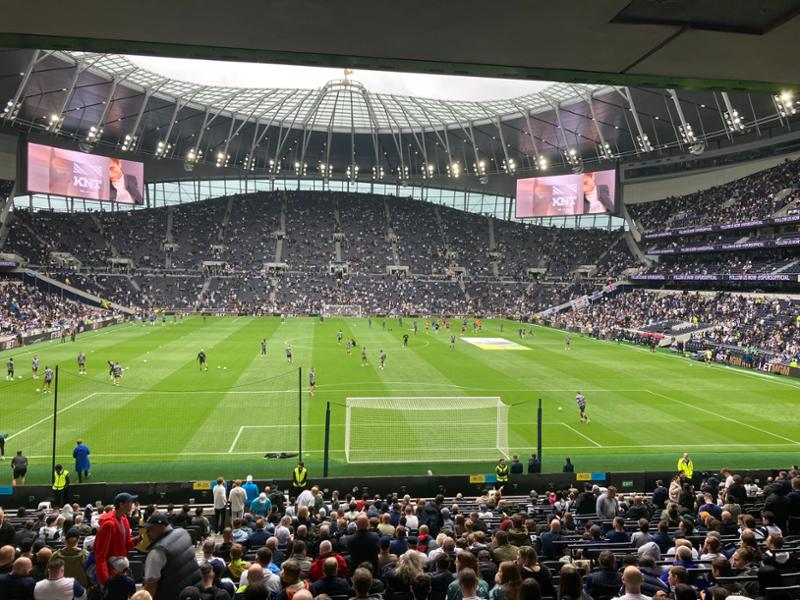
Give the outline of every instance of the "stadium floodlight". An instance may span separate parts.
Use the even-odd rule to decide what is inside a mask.
[[[269,159],[268,164],[268,172],[272,175],[276,175],[281,171],[280,161],[273,159]],[[252,160],[255,162],[255,159]]]
[[[156,158],[161,158],[165,156],[172,149],[172,145],[162,140],[160,140],[157,144],[156,148],[155,153]]]
[[[537,165],[540,170],[546,170],[548,167],[548,162],[547,158],[543,155],[539,155],[537,159]]]
[[[359,166],[357,164],[347,165],[346,172],[346,176],[348,180],[353,181],[358,179],[359,170]]]
[[[599,153],[601,158],[607,160],[614,160],[615,156],[610,144],[607,141],[599,145]]]
[[[486,161],[482,159],[473,164],[473,168],[476,174],[480,176],[485,176],[487,171],[486,166]]]
[[[123,139],[121,145],[121,151],[128,151],[133,149],[135,145],[137,140],[137,136],[130,134],[126,134]]]
[[[654,150],[654,148],[646,132],[636,136],[637,144],[642,152],[650,152]]]
[[[372,166],[372,180],[383,180],[385,176],[385,171],[383,166]]]
[[[3,118],[7,120],[12,120],[16,119],[22,106],[22,102],[14,102],[14,100],[9,100],[6,105],[3,111]]]
[[[243,160],[243,167],[245,171],[254,171],[256,164],[256,160],[254,156],[247,154]]]
[[[104,128],[92,125],[88,131],[86,136],[85,141],[91,144],[98,143],[103,132],[103,129]]]
[[[517,168],[515,160],[512,158],[502,160],[502,168],[505,173],[510,174],[514,174]]]
[[[574,167],[580,166],[581,162],[581,157],[575,148],[570,148],[564,151],[564,156],[568,164],[572,165]]]
[[[230,159],[230,155],[221,151],[216,154],[215,166],[219,168],[222,167],[227,167]]]
[[[691,124],[687,123],[684,125],[679,125],[678,128],[682,139],[684,143],[689,144],[693,144],[697,142],[697,138],[693,131]]]
[[[327,181],[331,177],[333,173],[333,165],[324,163],[325,162],[320,162],[318,166],[319,171],[322,176],[323,180]]]
[[[451,178],[459,178],[461,173],[461,167],[459,161],[455,161],[447,165],[447,176]]]
[[[185,160],[186,163],[195,164],[202,159],[203,151],[194,147],[189,149],[186,155]]]
[[[736,109],[733,109],[724,113],[724,118],[727,128],[729,132],[734,133],[741,132],[745,130],[745,126],[743,121],[741,117]]]
[[[294,166],[294,173],[296,177],[305,177],[307,174],[307,170],[308,166],[306,162],[295,161]]]
[[[773,95],[773,101],[779,116],[783,118],[797,114],[796,104],[793,93],[789,91],[785,91],[778,95]]]
[[[401,180],[405,180],[409,179],[410,173],[410,169],[408,165],[403,165],[398,167],[398,176]]]
[[[60,129],[61,125],[63,124],[64,118],[63,116],[55,113],[51,113],[53,114],[49,115],[47,124],[45,128],[47,132],[53,133],[57,133]]]
[[[432,179],[435,175],[435,165],[432,163],[428,163],[424,164],[423,163],[422,174],[423,179]]]

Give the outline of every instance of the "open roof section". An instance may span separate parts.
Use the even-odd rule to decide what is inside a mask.
[[[125,85],[154,90],[157,96],[173,101],[181,98],[191,105],[264,122],[310,130],[364,133],[382,133],[442,130],[481,125],[518,118],[524,113],[530,114],[552,110],[553,105],[579,102],[582,94],[596,93],[604,88],[596,85],[538,82],[380,72],[360,72],[353,77],[335,69],[315,68],[313,73],[302,73],[303,67],[182,60],[159,64],[159,59],[74,52],[66,52],[64,56],[90,66],[90,70],[111,78],[119,78]],[[218,85],[212,82],[233,83],[239,76],[248,86]],[[404,89],[414,89],[420,84],[420,94],[399,94]],[[254,78],[247,77],[248,70],[254,74]],[[439,97],[433,97],[425,91],[436,93]],[[365,82],[358,80],[363,74]]]

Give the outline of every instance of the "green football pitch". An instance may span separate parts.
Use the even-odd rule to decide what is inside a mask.
[[[490,473],[499,455],[491,442],[497,429],[495,410],[467,411],[474,397],[499,397],[508,407],[508,447],[524,460],[536,446],[536,400],[542,398],[544,471],[560,471],[565,457],[570,456],[578,471],[673,469],[680,452],[691,452],[697,469],[786,466],[797,461],[800,444],[799,413],[800,385],[787,378],[715,365],[706,366],[672,354],[574,336],[570,351],[565,350],[563,332],[536,327],[532,336],[519,339],[516,322],[484,321],[482,331],[463,334],[470,337],[504,338],[519,347],[505,350],[501,339],[481,345],[460,338],[451,349],[449,332],[426,333],[419,319],[419,334],[412,333],[412,319],[373,319],[329,318],[322,323],[317,318],[193,317],[153,327],[127,324],[83,334],[74,343],[54,341],[3,353],[15,359],[18,380],[0,383],[0,430],[8,435],[6,455],[21,449],[30,457],[29,483],[48,481],[53,434],[54,394],[43,393],[42,379],[32,380],[29,361],[37,354],[43,367],[59,365],[58,411],[56,415],[56,457],[72,470],[71,450],[80,437],[92,448],[93,481],[141,481],[230,478],[252,474],[258,478],[289,477],[295,459],[264,459],[265,452],[296,452],[299,444],[299,366],[302,370],[302,452],[312,477],[321,475],[326,401],[331,403],[330,475]],[[345,453],[347,397],[386,399],[397,407],[410,402],[445,410],[353,411],[350,449],[358,448],[358,462],[348,462]],[[578,390],[586,395],[591,424],[580,424],[575,401]],[[349,357],[336,339],[339,328],[360,345]],[[125,368],[119,387],[108,376],[107,360],[117,361]],[[468,462],[444,462],[441,448],[463,449]],[[317,378],[316,396],[309,398],[307,372],[313,365]],[[88,375],[78,375],[77,352],[86,353]],[[209,371],[200,371],[196,357],[201,348],[208,356]],[[294,348],[294,365],[288,365],[284,350],[286,342]],[[368,349],[369,366],[361,367],[360,346]],[[378,369],[378,352],[387,352],[386,368]],[[262,337],[268,340],[268,357],[259,356]],[[404,332],[411,336],[407,349],[401,344]]]

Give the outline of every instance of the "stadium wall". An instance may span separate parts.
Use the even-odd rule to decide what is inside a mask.
[[[328,497],[331,490],[339,490],[343,498],[346,493],[387,496],[395,493],[401,496],[407,493],[413,497],[433,497],[438,494],[454,497],[458,492],[468,496],[480,496],[485,489],[495,486],[493,476],[474,475],[439,476],[316,478],[312,474],[308,482],[321,488]],[[186,503],[207,505],[212,503],[211,481],[184,482],[99,483],[70,485],[67,500],[83,505],[100,500],[105,504],[111,503],[115,495],[123,491],[138,495],[142,504],[182,504]],[[539,493],[573,487],[580,489],[585,485],[615,486],[622,493],[644,492],[653,490],[657,479],[668,483],[675,472],[662,471],[656,472],[580,473],[546,473],[538,475],[512,475],[504,490],[506,495],[527,495],[532,491]],[[0,486],[0,503],[5,509],[36,506],[38,502],[53,498],[50,486],[39,485],[35,486]],[[778,474],[776,470],[737,471],[744,477],[749,477],[758,482],[765,482],[766,478]],[[261,490],[266,484],[289,493],[292,480],[254,480]],[[697,472],[696,480],[716,474]]]

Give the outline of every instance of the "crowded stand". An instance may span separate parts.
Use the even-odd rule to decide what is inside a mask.
[[[60,294],[42,291],[34,285],[15,280],[1,279],[0,284],[0,330],[4,338],[30,334],[55,329],[66,331],[82,329],[94,320],[111,313],[104,310],[90,307],[80,303],[64,299]]]
[[[687,456],[685,465],[671,480],[658,480],[651,488],[622,494],[612,485],[573,482],[512,494],[502,484],[475,495],[421,497],[328,491],[315,486],[286,494],[273,483],[262,487],[249,476],[244,481],[217,479],[210,493],[214,504],[142,505],[135,496],[121,491],[110,505],[45,503],[36,510],[0,511],[0,598],[45,598],[41,593],[58,581],[70,587],[75,597],[130,598],[138,587],[149,593],[134,598],[269,599],[461,600],[470,598],[536,600],[603,600],[613,598],[795,598],[800,590],[800,477],[795,466],[757,481],[726,468],[717,473],[698,473]],[[511,473],[523,473],[525,468],[515,455]],[[537,473],[535,454],[528,463],[527,473]],[[521,475],[510,475],[515,489]]]
[[[791,204],[799,198],[797,184],[800,173],[800,160],[787,160],[779,165],[729,183],[683,196],[671,197],[658,201],[629,205],[628,209],[635,222],[646,231],[661,231],[688,226],[709,226],[732,223],[746,222],[769,217],[782,208]]]
[[[691,334],[691,341],[707,342],[711,345],[738,349],[753,348],[777,362],[786,362],[800,359],[800,301],[795,300],[726,293],[657,292],[640,289],[635,289],[630,292],[607,296],[598,302],[555,317],[553,321],[556,326],[571,330],[580,331],[605,339],[643,339],[649,343],[661,338],[667,343],[674,341],[670,337],[645,335],[659,330],[658,324],[669,324],[669,329]]]
[[[329,304],[355,304],[375,313],[453,314],[479,309],[488,313],[520,314],[543,309],[562,300],[554,291],[575,283],[574,268],[591,266],[583,275],[604,283],[637,264],[620,240],[621,231],[579,230],[507,222],[415,200],[373,195],[320,192],[259,193],[213,199],[166,208],[92,213],[15,212],[4,251],[16,252],[47,273],[105,299],[135,308],[224,309],[262,313],[316,313]],[[56,251],[71,254],[78,262],[67,267],[49,254]],[[389,265],[407,267],[409,272],[387,275]],[[531,283],[529,268],[536,268],[541,285]],[[329,273],[330,264],[345,265],[343,273]],[[265,267],[276,263],[287,268]]]

